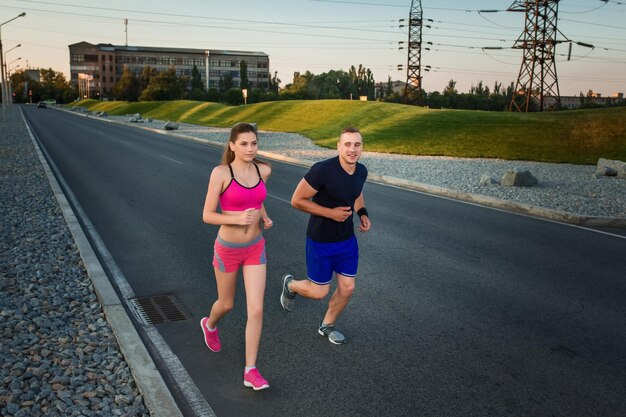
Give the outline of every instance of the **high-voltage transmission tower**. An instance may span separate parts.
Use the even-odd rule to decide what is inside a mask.
[[[560,107],[560,98],[556,68],[555,55],[558,7],[559,0],[531,0],[527,1],[517,0],[507,10],[526,12],[525,27],[523,32],[516,42],[514,48],[523,49],[523,59],[513,95],[510,105],[508,110],[523,112],[547,110]]]
[[[408,24],[409,32],[408,41],[407,75],[403,98],[404,103],[413,102],[417,102],[418,104],[422,102],[422,89],[421,66],[422,34],[422,24],[423,24],[421,0],[412,0]]]

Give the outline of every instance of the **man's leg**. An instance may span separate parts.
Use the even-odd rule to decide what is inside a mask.
[[[294,280],[292,275],[285,275],[283,278],[283,288],[280,299],[282,307],[289,312],[293,309],[295,296],[300,295],[307,298],[316,299],[323,299],[329,293],[330,283],[332,279],[333,270],[332,263],[332,254],[328,255],[327,244],[321,243],[316,243],[307,237],[306,250],[307,280]]]
[[[355,277],[348,277],[340,274],[336,274],[337,280],[337,287],[330,299],[327,311],[322,322],[328,324],[334,324],[340,315],[344,310],[348,304],[354,292],[355,286]]]
[[[330,284],[322,285],[316,284],[308,280],[292,280],[289,286],[289,290],[293,293],[307,298],[316,299],[320,300],[326,297],[329,292]]]

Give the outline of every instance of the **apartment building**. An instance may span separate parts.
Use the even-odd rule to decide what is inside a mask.
[[[151,47],[139,46],[124,46],[108,44],[93,44],[86,42],[81,42],[69,45],[71,84],[92,98],[104,98],[110,95],[113,87],[119,80],[125,68],[139,76],[145,67],[149,66],[159,73],[174,67],[178,76],[190,77],[195,64],[200,73],[202,81],[207,89],[218,88],[219,80],[228,73],[232,75],[234,87],[240,86],[240,61],[245,61],[247,65],[248,79],[253,88],[269,88],[269,56],[262,52]]]
[[[561,106],[564,108],[574,109],[580,107],[584,104],[595,104],[603,106],[617,105],[624,103],[624,93],[620,92],[611,94],[610,96],[604,97],[599,93],[592,92],[589,97],[585,96],[581,97],[582,96],[561,96]]]

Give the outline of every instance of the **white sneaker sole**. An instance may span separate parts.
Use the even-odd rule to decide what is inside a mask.
[[[319,335],[328,339],[330,343],[337,345],[342,345],[346,343],[346,340],[344,336],[344,342],[337,342],[333,340],[322,331],[323,330],[318,329],[318,333]]]
[[[257,391],[269,388],[269,384],[265,384],[260,387],[254,387],[251,382],[245,381],[243,383],[245,387],[248,387],[253,388],[254,391]]]

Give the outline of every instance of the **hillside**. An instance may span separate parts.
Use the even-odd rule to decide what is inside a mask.
[[[598,157],[626,160],[626,107],[538,113],[520,113],[427,109],[420,107],[389,103],[340,100],[318,100],[269,102],[234,107],[214,103],[190,101],[148,102],[131,103],[85,100],[71,105],[81,105],[93,111],[105,111],[113,115],[140,113],[145,117],[211,126],[228,127],[239,121],[256,122],[260,129],[300,133],[310,138],[320,146],[334,147],[341,128],[352,125],[360,128],[363,133],[366,150],[371,151],[416,155],[438,155],[475,158],[479,157],[584,164],[596,164]]]

